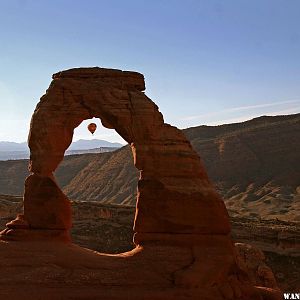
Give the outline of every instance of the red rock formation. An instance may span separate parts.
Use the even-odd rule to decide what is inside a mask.
[[[53,75],[53,80],[46,94],[41,99],[32,117],[29,139],[29,145],[31,152],[30,170],[41,177],[51,177],[53,172],[61,161],[65,151],[71,143],[74,129],[85,119],[99,116],[104,126],[115,129],[132,147],[136,168],[142,171],[138,186],[138,197],[137,212],[135,222],[135,231],[142,233],[162,233],[225,234],[229,233],[229,223],[227,213],[223,202],[212,187],[200,160],[181,131],[163,122],[163,118],[157,107],[142,91],[144,87],[143,76],[137,73],[95,68],[66,70]],[[26,209],[27,196],[25,191],[25,216],[30,213]],[[29,182],[26,190],[31,189]],[[41,215],[45,211],[41,207]]]
[[[265,256],[263,252],[258,248],[257,248],[252,245],[241,243],[236,243],[235,246],[237,250],[238,254],[238,259],[237,261],[240,268],[247,273],[249,277],[253,284],[259,286],[263,286],[277,290],[279,290],[276,280],[272,271],[265,263]]]
[[[25,185],[24,204],[24,211],[28,222],[33,229],[60,229],[62,230],[71,228],[71,207],[70,202],[57,185],[52,177],[41,177],[35,174],[30,176],[25,180]]]
[[[30,170],[33,174],[26,180],[24,199],[24,216],[30,229],[21,229],[36,238],[44,231],[46,236],[64,236],[70,226],[70,207],[67,199],[60,190],[53,179],[53,173],[63,158],[65,151],[72,141],[73,131],[83,120],[95,117],[100,118],[105,127],[114,129],[131,145],[136,168],[141,171],[138,187],[138,195],[134,229],[137,248],[130,255],[126,255],[128,266],[120,270],[122,276],[127,277],[129,272],[140,274],[135,283],[138,288],[158,286],[184,290],[190,289],[189,294],[191,299],[261,299],[250,281],[240,270],[236,262],[235,251],[230,236],[230,227],[227,211],[221,198],[215,191],[208,178],[200,159],[180,130],[165,123],[157,106],[142,92],[145,89],[143,75],[133,72],[96,68],[82,68],[63,71],[53,75],[53,80],[44,96],[40,100],[32,117],[29,138],[29,146],[31,151]],[[25,234],[15,227],[15,239]],[[165,295],[161,298],[152,295],[149,299],[167,299]],[[136,267],[135,262],[137,258],[143,272]],[[103,270],[103,278],[109,273],[106,266]],[[113,286],[114,279],[110,279],[108,285]],[[115,268],[119,264],[116,256]],[[104,255],[100,260],[106,260]],[[125,299],[120,295],[118,299]]]

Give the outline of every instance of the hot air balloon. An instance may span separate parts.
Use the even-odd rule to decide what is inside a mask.
[[[97,126],[95,123],[90,123],[87,128],[88,128],[89,131],[93,134],[94,134],[95,130],[96,132]]]

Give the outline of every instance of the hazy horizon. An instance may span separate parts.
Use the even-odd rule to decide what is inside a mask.
[[[72,143],[77,142],[80,140],[90,140],[88,141],[97,140],[101,140],[106,141],[112,143],[118,143],[124,145],[128,144],[127,143],[114,129],[108,129],[103,127],[100,123],[100,119],[93,118],[93,119],[83,121],[76,129],[75,127]],[[190,126],[185,128],[179,128],[182,129],[186,129],[191,127],[204,126],[219,126],[223,125],[243,122],[252,120],[252,119],[266,116],[269,117],[281,116],[294,115],[292,114],[280,114],[272,115],[266,114],[264,115],[255,116],[255,115],[248,119],[238,119],[240,118],[230,120],[229,119],[227,123],[217,124],[199,124],[194,126]],[[101,138],[96,136],[98,135],[95,133],[91,136],[89,135],[91,135],[87,130],[87,126],[91,121],[94,122],[98,122],[98,126],[97,130],[101,129],[101,135],[100,133]],[[107,137],[111,136],[115,137],[113,139],[107,138],[103,135],[102,131],[107,131],[105,130],[112,131],[114,132],[110,135],[107,135]],[[27,143],[27,140],[21,141],[4,140],[0,140],[0,142],[6,142],[19,143],[19,144],[23,143]],[[83,133],[82,137],[77,133],[76,135],[76,131],[80,131],[85,133]],[[299,113],[295,113],[293,114],[297,114]]]
[[[300,1],[256,0],[250,2],[234,0],[224,2],[217,0],[157,1],[120,0],[104,1],[91,0],[87,2],[66,0],[40,1],[26,1],[12,0],[0,2],[0,35],[2,42],[0,52],[0,140],[21,142],[27,139],[30,119],[36,105],[50,83],[52,74],[64,69],[94,66],[136,71],[145,75],[146,93],[159,107],[165,118],[165,122],[183,128],[200,125],[215,125],[242,121],[263,115],[276,115],[300,113]],[[121,138],[113,131],[99,127],[94,137],[100,139],[107,139],[114,142],[122,142]],[[75,130],[74,140],[91,138],[86,128],[88,120]]]

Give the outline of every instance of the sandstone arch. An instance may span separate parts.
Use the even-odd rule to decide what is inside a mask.
[[[230,231],[226,210],[223,203],[212,187],[199,158],[181,131],[176,128],[164,123],[163,117],[158,108],[143,92],[145,88],[143,76],[139,73],[97,68],[81,68],[63,71],[53,75],[53,79],[46,93],[41,99],[32,117],[29,138],[29,146],[31,151],[30,170],[36,176],[27,179],[25,197],[25,217],[33,228],[68,228],[70,222],[65,222],[69,218],[67,204],[56,203],[61,206],[57,210],[48,206],[48,213],[37,198],[36,205],[33,200],[32,189],[40,184],[48,187],[53,180],[52,173],[57,167],[63,158],[64,153],[72,141],[73,131],[83,120],[95,117],[100,118],[105,127],[114,129],[131,145],[134,158],[135,165],[141,172],[138,188],[137,212],[135,222],[136,239],[141,239],[148,234],[168,233],[213,234],[226,234]],[[51,183],[56,191],[60,193],[58,187]]]
[[[50,255],[40,259],[49,273],[57,255],[69,271],[76,267],[76,262],[80,260],[77,277],[81,275],[80,265],[87,269],[93,268],[97,281],[97,297],[105,299],[123,299],[126,295],[133,299],[245,299],[262,300],[245,274],[239,269],[230,235],[229,219],[225,206],[209,180],[200,159],[180,130],[165,123],[157,106],[142,92],[145,88],[143,76],[139,73],[97,68],[80,68],[60,72],[53,75],[53,79],[47,91],[38,104],[32,117],[29,138],[29,146],[31,151],[30,168],[31,174],[25,182],[24,205],[24,213],[8,224],[6,229],[0,233],[0,240],[29,242],[26,247],[32,250],[24,253],[18,245],[7,243],[23,261],[32,260],[31,252],[39,255],[44,252]],[[53,244],[56,240],[69,241],[68,231],[71,225],[71,214],[69,201],[56,184],[52,173],[63,158],[64,152],[71,142],[74,128],[84,120],[97,116],[106,128],[114,128],[132,147],[135,165],[141,172],[138,188],[138,196],[134,228],[136,248],[128,253],[116,255],[95,254],[70,244],[59,243]],[[45,279],[45,286],[54,282],[49,278]],[[45,275],[44,270],[36,276]],[[31,243],[33,239],[39,243]],[[67,292],[72,293],[72,287]]]

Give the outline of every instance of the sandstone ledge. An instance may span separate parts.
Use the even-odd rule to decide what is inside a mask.
[[[250,290],[245,285],[243,293],[248,295],[245,297],[238,297],[237,294],[241,292],[240,287],[236,289],[234,281],[224,282],[218,285],[202,287],[181,287],[175,285],[173,275],[177,272],[191,263],[190,251],[181,247],[152,246],[146,249],[141,247],[137,248],[130,252],[114,255],[102,254],[70,244],[59,243],[21,242],[0,242],[1,267],[0,272],[0,298],[13,300],[22,298],[35,300],[40,299],[50,300],[67,299],[92,299],[135,300],[146,299],[161,300],[174,299],[178,300],[193,299],[210,300],[239,299],[250,300],[261,299],[279,299],[277,298],[262,298],[256,289]],[[262,288],[263,293],[270,294],[267,289]],[[273,294],[277,291],[271,290]]]

